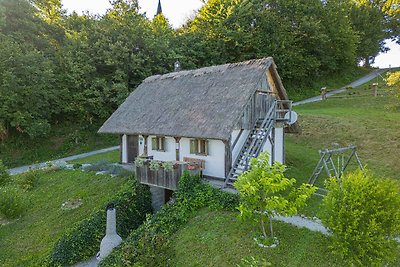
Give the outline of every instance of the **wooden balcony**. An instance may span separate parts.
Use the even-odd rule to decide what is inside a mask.
[[[140,183],[158,187],[167,189],[172,190],[176,190],[178,187],[179,179],[183,174],[184,171],[189,171],[190,175],[195,175],[200,173],[200,168],[197,164],[193,163],[183,162],[174,162],[173,165],[172,170],[167,170],[161,167],[157,170],[152,170],[150,166],[150,160],[146,160],[142,166],[136,166],[136,177]],[[160,162],[162,166],[162,162],[158,161]]]

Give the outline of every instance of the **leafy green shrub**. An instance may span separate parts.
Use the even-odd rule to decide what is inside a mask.
[[[132,171],[130,171],[126,169],[121,166],[116,165],[112,164],[114,165],[110,165],[108,169],[106,170],[108,174],[113,175],[119,176],[122,177],[127,177],[131,175],[132,175]]]
[[[6,217],[8,219],[14,219],[19,217],[26,210],[27,202],[25,197],[22,191],[15,187],[2,187],[4,188],[0,188],[0,213]]]
[[[206,206],[234,210],[239,203],[237,195],[221,191],[201,182],[200,176],[191,176],[186,171],[179,181],[178,191],[174,193],[175,202],[166,203],[158,213],[149,216],[143,224],[136,230],[132,232],[126,240],[105,259],[100,264],[100,266],[169,266],[174,265],[168,261],[173,257],[169,242],[171,235],[173,234],[194,215],[195,211]]]
[[[303,184],[298,188],[293,188],[296,181],[294,178],[289,179],[284,176],[285,165],[276,162],[272,165],[269,164],[269,157],[267,152],[262,152],[259,157],[251,159],[251,169],[240,175],[234,186],[238,190],[241,202],[238,208],[243,219],[254,219],[261,222],[261,228],[264,240],[268,238],[265,227],[265,222],[267,218],[269,219],[270,237],[274,238],[272,223],[272,217],[276,214],[284,216],[293,215],[297,213],[298,209],[305,206],[307,201],[316,190],[316,187],[307,184]]]
[[[344,257],[350,265],[363,266],[383,266],[386,262],[390,262],[396,254],[392,252],[399,249],[399,244],[393,239],[400,234],[400,186],[399,182],[391,179],[379,179],[375,178],[368,172],[364,173],[360,170],[353,173],[348,174],[339,179],[332,178],[327,181],[326,185],[329,192],[323,201],[321,218],[324,225],[332,231],[333,237],[332,251]]]
[[[39,179],[40,176],[39,171],[35,170],[30,170],[26,172],[19,175],[18,176],[17,181],[18,185],[21,189],[25,191],[29,191],[33,189],[33,188],[37,186]]]
[[[80,261],[90,258],[98,252],[101,239],[105,236],[106,220],[106,211],[105,208],[95,212],[87,219],[81,222],[73,228],[70,232],[59,239],[53,248],[47,261],[46,265],[54,266],[75,264]],[[146,219],[146,214],[151,213],[151,195],[148,187],[137,183],[133,180],[111,201],[115,205],[117,212],[117,232],[121,237],[126,238],[132,230],[138,227]]]
[[[73,165],[73,169],[76,169],[74,170],[79,169],[82,167],[82,164],[76,163],[74,164]]]
[[[3,163],[1,159],[0,162],[0,186],[3,186],[10,182],[10,176],[7,170],[7,168]]]
[[[87,166],[85,167],[85,171],[96,171],[94,172],[104,171],[108,170],[110,166],[110,163],[106,161],[99,161],[89,166]]]
[[[161,167],[161,163],[159,161],[153,160],[151,162],[150,160],[149,168],[150,170],[155,171],[159,170]]]

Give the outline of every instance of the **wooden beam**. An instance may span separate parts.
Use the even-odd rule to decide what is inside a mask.
[[[180,161],[180,141],[181,137],[174,137],[175,141],[176,151],[176,161]]]
[[[148,135],[143,135],[144,141],[144,150],[143,154],[146,156],[148,156],[148,142],[147,144]]]

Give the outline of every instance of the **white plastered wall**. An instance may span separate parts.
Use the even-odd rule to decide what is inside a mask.
[[[271,131],[270,136],[274,141],[275,144],[273,148],[270,140],[268,138],[264,145],[262,151],[267,151],[270,155],[270,162],[268,163],[272,164],[272,159],[283,164],[284,164],[285,159],[284,146],[284,129],[281,127],[278,127],[274,128],[274,131]]]
[[[275,133],[275,137],[274,139],[275,143],[274,156],[274,160],[283,164],[284,164],[284,131],[283,127],[276,127],[274,133]]]
[[[122,151],[121,156],[122,154],[122,160],[121,158],[122,163],[127,163],[128,161],[128,156],[127,152],[128,154],[127,147],[128,149],[127,139],[127,135],[123,134],[125,135],[122,135],[122,143],[121,147]]]
[[[176,154],[175,139],[172,137],[165,137],[165,151],[161,151],[153,150],[152,145],[152,138],[157,136],[150,136],[147,138],[148,156],[153,156],[155,160],[166,161],[174,161],[176,158]]]
[[[232,166],[234,165],[236,158],[240,152],[240,151],[242,148],[247,139],[248,135],[250,132],[250,130],[243,130],[243,131],[236,144],[232,151]],[[231,147],[239,134],[240,130],[234,130],[231,135]]]
[[[209,155],[205,156],[193,154],[190,154],[190,142],[191,138],[181,138],[179,144],[180,150],[179,157],[182,162],[184,157],[200,159],[205,160],[205,170],[203,170],[203,174],[207,176],[225,178],[225,145],[222,141],[218,140],[208,139],[208,151]],[[147,138],[148,152],[148,156],[153,156],[155,160],[168,161],[172,161],[176,160],[176,145],[174,137],[165,137],[166,144],[165,142],[166,152],[152,150],[151,143],[151,138],[155,136],[150,136]],[[142,155],[144,151],[144,140],[143,136],[139,136],[139,154]]]
[[[190,138],[181,138],[180,143],[180,160],[183,161],[183,158],[186,157],[200,159],[205,160],[205,170],[203,170],[203,175],[215,177],[225,178],[225,145],[222,141],[218,140],[208,139],[208,156],[203,156],[194,154],[190,154]]]

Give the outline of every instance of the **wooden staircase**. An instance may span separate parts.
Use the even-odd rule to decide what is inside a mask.
[[[245,143],[239,153],[224,183],[223,188],[227,186],[232,186],[237,179],[240,174],[248,170],[250,161],[250,159],[259,156],[264,145],[274,125],[276,118],[276,111],[277,105],[275,101],[271,106],[264,119],[257,120],[252,130],[249,134],[247,138]]]

